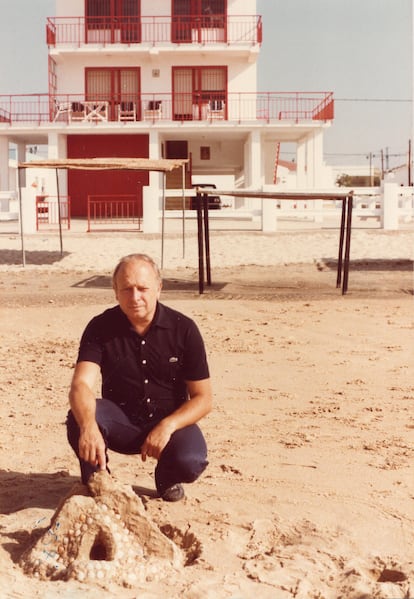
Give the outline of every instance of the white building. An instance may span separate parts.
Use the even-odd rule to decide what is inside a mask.
[[[331,185],[323,159],[323,132],[333,119],[333,93],[257,91],[257,63],[263,35],[272,33],[256,12],[256,0],[76,0],[56,0],[56,14],[47,19],[47,42],[49,50],[49,89],[45,94],[0,96],[0,192],[13,188],[10,178],[8,159],[10,144],[17,144],[19,160],[24,160],[27,145],[47,144],[49,158],[112,157],[189,158],[184,185],[190,190],[192,182],[217,176],[231,176],[236,187],[259,190],[274,183],[275,162],[278,144],[286,142],[296,144],[296,188],[311,190]],[[86,216],[88,197],[136,197],[145,232],[158,232],[163,193],[162,177],[156,173],[70,171],[62,175],[61,193],[71,197],[72,216]],[[167,208],[175,209],[174,199],[168,199],[168,188],[182,188],[181,172],[167,176]],[[53,195],[56,191],[54,176],[48,173],[44,192]],[[234,208],[252,208],[256,199],[235,200]]]

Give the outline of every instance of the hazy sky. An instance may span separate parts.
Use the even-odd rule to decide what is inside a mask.
[[[333,91],[335,100],[335,119],[331,127],[325,134],[325,154],[328,163],[365,163],[370,152],[378,156],[374,160],[379,165],[380,152],[388,153],[390,165],[404,163],[412,130],[412,62],[413,55],[412,32],[412,0],[257,0],[257,11],[263,18],[264,40],[258,66],[260,91]],[[43,93],[47,91],[47,50],[45,40],[46,17],[54,14],[54,0],[0,0],[2,18],[0,44],[0,93]],[[289,157],[290,148],[282,145],[281,149],[285,159]]]

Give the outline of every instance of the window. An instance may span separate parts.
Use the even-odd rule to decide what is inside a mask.
[[[221,102],[224,119],[227,90],[227,67],[175,67],[173,70],[173,112],[175,120],[203,120],[207,118],[207,109],[211,102]]]
[[[109,102],[109,110],[110,120],[116,120],[120,103],[132,103],[136,111],[136,118],[139,119],[140,99],[140,73],[139,68],[134,68],[86,68],[86,99],[90,101],[101,100],[105,100]]]
[[[200,146],[200,160],[210,160],[210,146]]]
[[[173,0],[172,9],[172,41],[177,43],[190,42],[197,40],[201,29],[217,28],[224,29],[226,26],[227,4],[227,0]]]
[[[140,42],[140,0],[86,0],[85,12],[86,18],[86,31],[110,30],[111,34],[110,40],[104,36],[99,38],[87,36],[87,39],[91,41],[108,42]]]

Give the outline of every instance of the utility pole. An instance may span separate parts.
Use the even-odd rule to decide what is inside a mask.
[[[388,173],[389,169],[389,149],[387,146],[385,150],[386,158],[386,170]]]
[[[369,172],[370,182],[370,186],[373,187],[373,180],[372,165],[372,161],[373,155],[371,151],[369,154]]]
[[[409,139],[408,144],[408,186],[411,186],[412,184],[412,171],[411,173],[412,165],[412,148],[411,139]]]
[[[381,150],[381,180],[385,179],[384,178],[384,153],[382,149]]]

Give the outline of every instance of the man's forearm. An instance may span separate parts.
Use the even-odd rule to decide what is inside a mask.
[[[87,385],[82,383],[72,385],[69,395],[70,406],[73,414],[78,424],[81,429],[88,427],[96,422],[96,400],[95,396]]]

